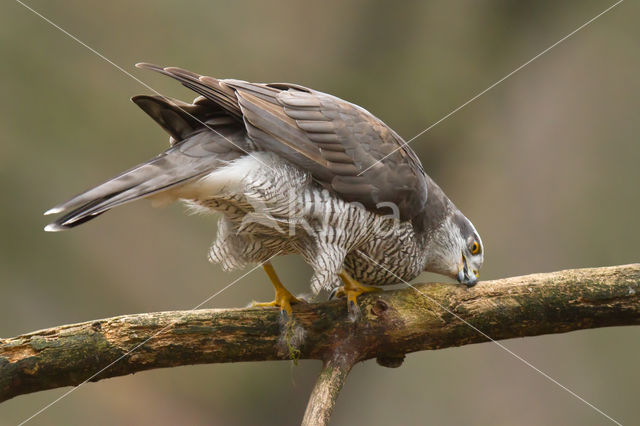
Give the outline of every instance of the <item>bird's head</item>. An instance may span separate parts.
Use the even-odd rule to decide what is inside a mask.
[[[454,213],[447,217],[439,228],[434,231],[427,246],[428,253],[425,267],[426,271],[438,273],[449,276],[470,287],[477,283],[480,269],[484,260],[484,249],[481,238],[472,223],[460,212],[456,209]]]

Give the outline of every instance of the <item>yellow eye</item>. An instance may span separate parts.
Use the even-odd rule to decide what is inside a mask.
[[[471,246],[470,251],[472,255],[475,255],[479,253],[480,247],[477,241],[474,241]]]

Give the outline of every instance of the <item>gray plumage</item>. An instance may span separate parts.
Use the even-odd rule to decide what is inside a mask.
[[[195,210],[221,212],[217,238],[210,251],[210,259],[229,270],[251,262],[262,262],[277,254],[299,253],[313,268],[312,288],[315,292],[339,285],[338,274],[343,268],[354,278],[364,284],[384,285],[412,279],[425,269],[444,274],[474,285],[483,259],[482,243],[475,229],[424,171],[416,155],[393,130],[361,107],[324,93],[293,84],[259,84],[201,76],[178,68],[163,68],[148,64],[137,64],[142,68],[150,69],[174,78],[200,95],[192,104],[157,96],[136,96],[132,100],[171,135],[171,147],[160,155],[50,210],[46,213],[67,213],[44,229],[51,231],[63,230],[88,221],[116,206],[141,198],[148,198],[157,204],[165,204],[181,198]],[[368,256],[385,267],[374,265]]]

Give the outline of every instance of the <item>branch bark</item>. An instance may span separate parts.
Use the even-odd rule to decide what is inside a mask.
[[[640,264],[620,266],[572,270],[485,281],[470,289],[458,285],[437,283],[421,284],[415,287],[370,294],[358,299],[363,314],[357,322],[349,322],[345,302],[340,300],[294,307],[294,323],[282,325],[277,309],[259,308],[163,312],[128,315],[47,329],[0,340],[0,402],[21,394],[104,379],[150,369],[204,363],[298,359],[318,359],[324,362],[318,383],[313,392],[305,418],[306,424],[325,424],[345,378],[353,363],[376,357],[381,366],[398,367],[407,353],[487,341],[481,331],[495,340],[609,326],[640,324]]]
[[[318,426],[327,425],[334,406],[345,380],[353,365],[353,360],[345,356],[340,355],[336,357],[324,362],[320,374],[312,392],[302,421],[302,426]]]

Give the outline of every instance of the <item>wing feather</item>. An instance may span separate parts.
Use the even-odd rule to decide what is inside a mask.
[[[216,103],[233,116],[243,120],[249,137],[259,149],[271,151],[311,173],[314,179],[347,201],[356,201],[373,210],[379,210],[379,203],[391,202],[397,205],[402,220],[414,219],[425,207],[427,199],[427,177],[416,155],[392,129],[364,109],[341,99],[297,85],[285,83],[262,84],[230,79],[222,80],[200,75],[178,68],[164,68],[149,64],[139,64],[141,68],[151,69],[176,79],[208,100]]]
[[[260,85],[243,82],[239,84],[225,80],[225,84],[236,89],[239,103],[245,118],[249,134],[258,145],[264,142],[255,131],[259,130],[269,135],[268,148],[296,164],[296,158],[287,157],[293,151],[305,157],[304,165],[318,181],[348,201],[356,201],[373,210],[379,210],[380,203],[391,202],[398,206],[401,219],[409,220],[423,210],[427,199],[427,180],[425,172],[415,154],[394,131],[364,109],[327,94],[308,90],[304,92],[293,87],[276,93]]]

